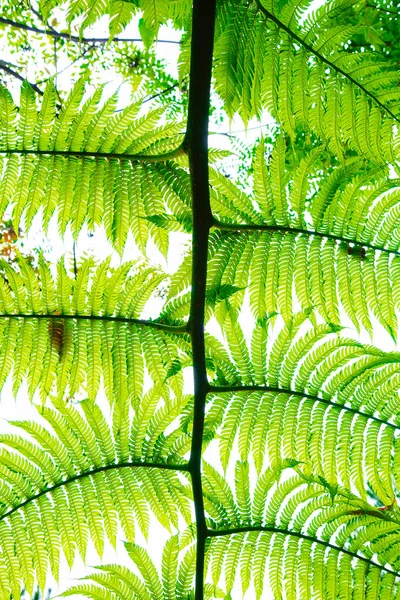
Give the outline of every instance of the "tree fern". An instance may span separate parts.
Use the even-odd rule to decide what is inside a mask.
[[[260,598],[270,589],[274,598],[382,600],[399,597],[400,563],[399,352],[381,348],[382,325],[397,345],[399,300],[398,72],[375,42],[368,41],[363,23],[365,4],[340,0],[327,2],[314,11],[311,2],[250,0],[198,1],[91,2],[74,0],[66,4],[66,23],[84,30],[107,15],[110,39],[137,16],[147,43],[167,21],[184,31],[180,61],[181,79],[189,73],[189,103],[187,124],[170,122],[162,109],[145,111],[139,99],[118,111],[116,94],[107,99],[101,86],[88,97],[84,80],[78,80],[66,99],[49,83],[38,106],[35,86],[23,82],[18,106],[6,86],[0,89],[0,214],[10,214],[15,230],[22,224],[28,231],[39,214],[46,233],[55,215],[60,233],[104,230],[120,258],[119,266],[90,257],[76,260],[73,272],[65,258],[50,266],[42,252],[31,265],[25,258],[0,262],[0,388],[11,383],[14,395],[25,385],[38,419],[12,421],[19,431],[0,434],[0,598],[7,600],[47,587],[51,576],[59,581],[61,560],[71,567],[94,548],[100,562],[107,544],[115,547],[121,535],[132,564],[101,564],[63,594],[107,600],[132,597],[148,599]],[[213,85],[229,118],[239,114],[246,123],[269,110],[280,129],[256,145],[249,181],[234,181],[220,164],[227,152],[208,150],[210,94]],[[171,276],[153,266],[152,241],[165,257],[178,232],[191,233],[192,245]],[[169,534],[158,562],[145,544],[155,519]],[[122,259],[130,235],[144,258],[126,263]],[[38,13],[48,22],[60,2],[43,0]],[[156,294],[164,299],[148,318]],[[387,22],[378,14],[376,32]],[[351,323],[356,331],[343,331]]]

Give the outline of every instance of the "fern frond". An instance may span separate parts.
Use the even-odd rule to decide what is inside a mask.
[[[8,207],[12,207],[12,217],[16,231],[22,220],[28,230],[37,211],[43,210],[43,225],[46,230],[53,213],[57,212],[58,226],[62,235],[70,225],[74,238],[78,236],[84,222],[88,222],[90,229],[103,222],[108,237],[118,252],[122,253],[128,232],[131,230],[138,246],[144,252],[151,230],[145,217],[166,212],[174,213],[190,222],[190,197],[186,172],[168,161],[180,153],[181,123],[158,126],[163,110],[157,109],[139,117],[140,103],[132,104],[119,113],[114,113],[116,100],[113,96],[98,110],[102,95],[102,87],[81,107],[85,83],[79,79],[58,115],[55,111],[55,90],[52,83],[48,84],[38,116],[32,90],[26,82],[22,88],[19,114],[6,89],[0,88],[0,99],[3,116],[0,127],[0,153],[6,155],[2,159],[2,181],[0,187],[0,210],[2,215]],[[15,177],[13,191],[10,186],[10,176]]]
[[[38,272],[20,256],[17,269],[5,261],[1,264],[0,293],[1,333],[0,350],[2,365],[0,376],[2,386],[12,370],[14,393],[27,378],[30,397],[38,388],[44,398],[55,390],[60,397],[66,393],[71,397],[85,389],[90,398],[95,399],[102,380],[109,400],[128,399],[135,401],[142,395],[145,365],[150,375],[162,388],[167,381],[179,391],[181,374],[168,373],[173,363],[180,355],[174,341],[176,336],[168,337],[176,328],[140,319],[145,305],[164,278],[163,274],[138,263],[126,263],[116,269],[110,268],[108,259],[96,267],[93,259],[89,258],[80,263],[76,278],[66,271],[63,260],[58,263],[57,277],[53,278],[43,258],[40,258]],[[161,331],[145,332],[146,324]],[[154,353],[148,344],[151,338]]]
[[[72,0],[68,3],[66,16],[68,25],[71,26],[76,18],[80,16],[79,29],[81,34],[86,28],[96,24],[98,20],[107,15],[109,19],[110,40],[123,31],[130,23],[138,11],[142,11],[146,26],[156,37],[160,26],[167,23],[171,18],[180,27],[188,22],[190,18],[191,4],[183,0],[171,4],[158,0],[142,0],[132,3],[125,0],[99,0],[95,2],[88,0]],[[60,0],[41,0],[39,4],[40,11],[45,20],[49,19],[53,10],[63,4]]]
[[[240,288],[250,287],[251,309],[256,319],[262,320],[271,313],[280,312],[287,323],[293,317],[295,297],[303,310],[315,307],[326,322],[340,324],[339,302],[343,305],[347,314],[357,328],[361,324],[371,333],[371,318],[373,313],[395,340],[397,328],[397,319],[394,309],[400,302],[393,282],[399,258],[395,252],[367,249],[363,246],[348,246],[312,232],[293,233],[289,231],[281,232],[273,227],[270,231],[254,232],[242,231],[240,243],[237,242],[237,233],[232,233],[226,238],[224,247],[210,260],[210,272],[216,271],[220,280],[224,279],[227,285],[238,287],[238,273],[233,272],[229,279],[226,269],[232,261],[246,260],[250,267],[249,271],[244,271],[240,281]],[[296,295],[292,297],[292,288]]]
[[[251,524],[238,521],[226,528],[222,520],[218,522],[212,521],[211,543],[208,549],[208,564],[212,561],[212,580],[217,585],[224,581],[227,591],[231,591],[236,581],[241,581],[244,592],[252,579],[254,584],[257,598],[262,596],[264,585],[264,570],[267,569],[270,583],[275,595],[290,594],[290,597],[299,597],[300,591],[308,590],[306,597],[333,597],[332,593],[344,595],[355,589],[360,590],[361,595],[368,589],[373,599],[378,599],[387,587],[397,590],[400,582],[396,547],[399,534],[399,513],[397,505],[389,515],[337,486],[333,488],[321,478],[311,476],[307,479],[297,476],[280,480],[280,471],[265,471],[260,480],[251,502]],[[221,514],[229,508],[224,499],[215,495],[208,500],[214,511]],[[241,490],[236,488],[236,502],[240,502]],[[232,559],[234,555],[233,563],[241,567],[232,572]],[[355,588],[357,580],[361,588]]]
[[[269,163],[264,161],[264,142],[260,143],[256,154],[253,196],[248,201],[248,207],[258,205],[260,213],[255,221],[253,216],[254,208],[240,211],[243,221],[220,210],[220,206],[233,206],[237,194],[232,183],[224,187],[224,191],[214,209],[223,222],[216,221],[217,230],[210,237],[209,286],[216,287],[222,283],[244,288],[249,285],[250,303],[254,316],[262,321],[268,314],[279,311],[288,323],[293,313],[293,306],[298,302],[303,310],[315,307],[326,322],[340,324],[340,304],[356,327],[362,325],[368,332],[372,332],[371,319],[373,314],[395,339],[397,330],[397,318],[395,310],[399,303],[395,281],[399,251],[397,230],[399,181],[381,176],[382,172],[372,172],[367,175],[353,174],[359,167],[358,161],[345,167],[332,167],[326,180],[321,175],[321,148],[312,149],[291,171],[285,164],[286,148],[283,138],[279,137],[273,149]],[[235,308],[239,308],[243,298],[239,296]],[[313,178],[321,184],[316,187]],[[260,216],[265,223],[258,224]]]
[[[221,465],[226,471],[232,452],[238,452],[242,461],[246,461],[252,456],[258,474],[265,464],[276,465],[286,459],[295,459],[304,465],[301,469],[311,469],[333,485],[338,482],[348,489],[355,489],[364,499],[369,488],[386,506],[394,496],[392,455],[397,457],[398,402],[397,389],[399,382],[399,353],[384,353],[374,347],[364,346],[354,340],[344,338],[333,332],[329,326],[322,325],[298,335],[300,327],[304,328],[304,315],[298,315],[292,323],[273,336],[274,341],[260,370],[265,375],[256,382],[241,378],[241,384],[212,385],[206,420],[207,438],[217,437]],[[258,326],[252,333],[258,337]]]
[[[0,600],[19,599],[21,589],[44,591],[50,575],[57,581],[62,564],[85,558],[91,546],[101,558],[108,542],[115,547],[121,530],[134,568],[106,564],[65,593],[107,600],[136,597],[146,600],[231,599],[233,595],[263,597],[266,572],[276,599],[389,600],[400,596],[400,454],[399,353],[380,350],[341,333],[343,317],[373,336],[377,321],[397,341],[400,300],[399,155],[399,71],[379,52],[384,10],[374,19],[361,0],[330,0],[314,11],[312,0],[211,0],[203,11],[201,0],[133,0],[68,0],[63,9],[68,26],[82,30],[108,15],[111,40],[140,11],[142,36],[152,38],[167,21],[184,31],[180,79],[187,72],[191,30],[193,26],[187,126],[167,120],[163,109],[145,112],[138,101],[117,111],[117,94],[104,101],[102,86],[87,98],[85,81],[78,80],[60,108],[53,83],[46,87],[39,111],[31,85],[23,82],[18,108],[8,90],[0,88],[0,216],[11,215],[15,232],[41,218],[46,233],[56,219],[60,235],[101,228],[121,256],[131,235],[143,255],[153,244],[167,259],[171,231],[193,233],[192,245],[168,285],[164,274],[137,261],[116,267],[87,258],[75,264],[74,277],[63,259],[51,269],[41,255],[33,267],[21,257],[0,263],[0,390],[10,380],[15,394],[26,382],[30,397],[40,392],[39,420],[11,423],[23,432],[0,434]],[[217,167],[225,152],[207,150],[209,84],[214,60],[214,82],[231,118],[238,112],[246,123],[268,110],[281,126],[273,144],[261,140],[248,173],[255,190],[246,194],[247,181],[236,184]],[[150,537],[154,519],[171,534],[157,566],[137,539]],[[39,0],[39,17],[50,23],[59,0]],[[144,319],[145,311],[166,296],[166,302],[154,318]],[[95,403],[103,389],[109,404]],[[368,51],[353,51],[367,41]]]
[[[218,5],[216,25],[215,60],[216,87],[231,118],[237,111],[246,124],[252,117],[260,117],[266,107],[293,140],[299,129],[308,132],[310,128],[336,155],[339,160],[343,160],[349,148],[373,162],[380,164],[391,163],[394,138],[392,128],[400,123],[400,116],[395,103],[399,96],[398,85],[398,73],[395,66],[383,61],[378,52],[364,52],[350,53],[345,46],[358,31],[357,5],[344,0],[322,6],[302,21],[302,9],[292,3],[282,3],[278,6],[258,0],[230,0]],[[369,139],[368,126],[370,120],[374,122],[374,151]]]
[[[2,548],[14,542],[22,552],[17,560],[6,553],[2,554],[1,561],[11,575],[10,590],[23,583],[31,593],[35,580],[43,590],[50,566],[54,577],[58,579],[60,549],[71,566],[77,550],[84,559],[88,541],[92,540],[98,554],[102,554],[106,537],[115,545],[118,523],[123,527],[126,538],[133,541],[136,524],[147,536],[150,508],[165,527],[176,523],[178,511],[190,522],[190,506],[188,486],[180,481],[178,471],[186,472],[187,468],[181,457],[180,464],[169,463],[170,458],[158,445],[157,462],[146,461],[144,454],[134,454],[138,447],[135,437],[123,442],[119,425],[119,406],[114,407],[112,419],[113,423],[109,425],[98,407],[88,399],[77,405],[68,405],[55,399],[52,405],[39,406],[40,422],[14,422],[26,435],[5,434],[1,436],[0,469],[2,473],[0,531]],[[172,494],[174,485],[179,490],[180,502],[175,509],[173,502],[167,502],[160,511],[151,498]],[[125,417],[129,431],[135,418],[128,406]],[[147,426],[139,432],[132,431],[132,436],[140,434],[144,440],[148,434]],[[175,421],[172,414],[168,419],[164,418],[164,427],[168,426]],[[152,419],[147,423],[151,433]],[[162,470],[160,476],[156,473],[157,467]],[[149,477],[146,471],[147,467],[152,472]]]

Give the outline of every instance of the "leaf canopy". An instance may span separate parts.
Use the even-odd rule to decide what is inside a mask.
[[[102,260],[85,253],[71,264],[66,256],[51,264],[44,251],[32,262],[20,253],[15,261],[0,261],[0,387],[21,394],[38,410],[34,419],[15,418],[0,435],[0,600],[17,599],[60,580],[63,560],[70,568],[96,554],[98,566],[61,594],[97,599],[187,600],[253,598],[333,599],[392,600],[400,596],[400,424],[398,326],[400,304],[399,101],[398,44],[392,29],[393,4],[382,0],[373,5],[345,0],[329,0],[314,10],[314,2],[293,0],[173,0],[110,1],[72,0],[64,3],[66,25],[77,31],[84,45],[89,27],[108,18],[109,43],[136,20],[146,48],[156,44],[161,26],[168,24],[183,31],[179,64],[181,82],[190,81],[187,123],[174,122],[163,108],[148,108],[139,94],[121,110],[118,98],[80,78],[64,98],[52,80],[42,89],[23,80],[17,102],[12,85],[0,87],[0,215],[10,217],[14,229],[34,230],[39,219],[45,235],[56,224],[61,237],[78,242],[82,233],[104,231],[113,254]],[[208,150],[210,94],[217,95],[228,118],[240,115],[245,125],[269,112],[277,125],[255,143],[246,182],[228,172],[226,149]],[[66,37],[49,22],[62,4],[57,0],[42,0],[36,10],[52,37]],[[170,259],[181,241],[191,239],[171,274]],[[118,563],[106,564],[102,559],[108,546],[117,548]],[[160,539],[145,547],[155,527]],[[133,244],[140,258],[125,257]],[[165,261],[156,267],[155,248]],[[7,10],[1,22],[10,26]]]

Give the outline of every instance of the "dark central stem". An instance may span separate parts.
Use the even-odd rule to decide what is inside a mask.
[[[206,287],[209,230],[212,225],[212,215],[210,205],[208,167],[208,133],[209,111],[216,0],[194,0],[191,57],[189,102],[187,130],[183,146],[188,154],[192,189],[193,215],[193,248],[191,294],[191,303],[189,325],[192,343],[194,383],[194,407],[192,444],[189,464],[192,481],[197,533],[195,600],[203,600],[205,547],[207,535],[202,487],[201,471],[202,444],[206,397],[208,389],[205,356],[204,319]]]

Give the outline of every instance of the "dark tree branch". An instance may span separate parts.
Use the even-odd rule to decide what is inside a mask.
[[[57,483],[52,486],[42,490],[33,496],[16,505],[0,516],[0,522],[14,513],[44,495],[50,493],[59,488],[66,486],[71,483],[94,475],[97,473],[128,468],[155,468],[165,470],[188,472],[188,464],[182,464],[156,463],[136,461],[127,462],[112,464],[94,468],[88,471],[82,472]]]
[[[11,69],[7,63],[2,60],[0,60],[0,68],[1,70],[22,82],[25,80],[25,77],[21,76],[18,72],[13,69]],[[30,85],[34,91],[41,95],[45,94],[44,93],[37,85],[36,83],[30,83]]]
[[[212,216],[210,202],[208,168],[208,135],[211,77],[213,52],[216,0],[194,0],[193,7],[189,101],[187,130],[183,144],[189,158],[189,162],[192,192],[193,215],[191,303],[189,322],[192,343],[193,359],[194,396],[193,431],[190,459],[190,471],[192,480],[197,532],[195,600],[203,600],[205,547],[207,532],[205,516],[201,473],[202,449],[206,398],[208,388],[205,354],[204,321],[206,289],[209,229],[212,225]]]
[[[380,569],[393,575],[399,576],[400,573],[386,567],[373,560],[359,554],[317,538],[296,531],[292,531],[273,526],[245,526],[230,529],[208,530],[208,535],[211,537],[218,537],[250,532],[269,532],[287,535],[313,543],[319,544],[325,547],[348,555]]]
[[[0,23],[13,27],[39,34],[45,35],[56,38],[63,39],[73,43],[82,44],[92,44],[94,43],[105,44],[109,42],[109,38],[89,38],[76,36],[56,31],[55,29],[48,25],[49,30],[44,30],[8,19],[0,17]],[[135,43],[143,43],[142,38],[114,38],[110,41],[116,43],[130,42]],[[157,40],[157,43],[167,43],[180,45],[180,41],[170,40]],[[36,15],[40,17],[35,11]]]
[[[265,393],[269,392],[291,396],[302,399],[306,399],[333,407],[338,410],[347,412],[358,415],[366,419],[375,421],[381,425],[387,426],[396,430],[400,430],[400,426],[389,422],[362,411],[343,404],[338,403],[326,398],[322,398],[316,395],[306,394],[308,393],[272,386],[249,385],[241,386],[221,386],[209,385],[209,393],[221,394],[222,393],[234,393],[259,391]]]

